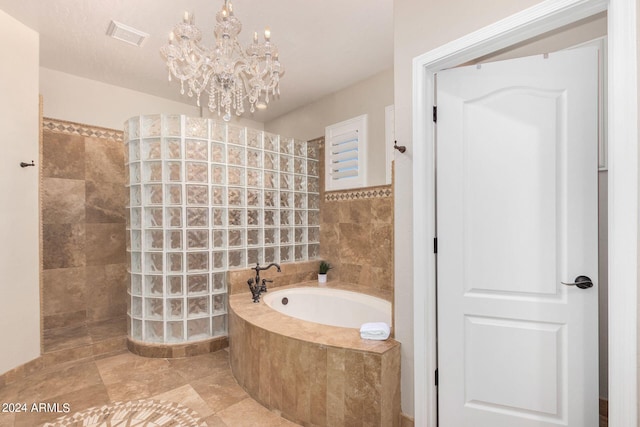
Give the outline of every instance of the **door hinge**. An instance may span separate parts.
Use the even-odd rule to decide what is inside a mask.
[[[433,122],[437,122],[437,106],[433,106]]]
[[[433,250],[434,254],[437,254],[438,252],[438,240],[439,239],[435,238],[433,240]]]
[[[435,386],[438,386],[439,380],[438,369],[436,369],[435,372]]]

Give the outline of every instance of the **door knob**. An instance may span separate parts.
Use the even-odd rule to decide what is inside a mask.
[[[574,285],[581,289],[587,289],[593,287],[593,284],[591,280],[588,276],[580,276],[576,277],[575,282],[571,283],[561,282],[563,284],[569,286],[574,286]]]

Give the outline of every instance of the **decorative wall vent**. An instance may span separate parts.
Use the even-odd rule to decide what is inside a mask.
[[[327,191],[366,187],[367,182],[366,177],[367,124],[367,114],[328,126],[325,130],[325,163],[326,167],[325,187]]]

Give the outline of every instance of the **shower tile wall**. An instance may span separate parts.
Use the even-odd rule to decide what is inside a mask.
[[[75,337],[77,341],[90,343],[89,332],[96,323],[125,318],[127,305],[126,283],[125,216],[124,157],[122,132],[44,118],[43,122],[41,193],[42,251],[42,295],[41,304],[45,352],[57,349],[56,339],[51,339],[47,345],[47,337],[54,337],[62,330],[76,330]]]
[[[43,329],[45,336],[54,334],[61,329],[78,328],[86,332],[87,324],[124,318],[128,306],[125,237],[125,208],[126,204],[123,137],[122,132],[44,118],[41,196],[41,216],[43,241],[42,306]],[[393,203],[391,186],[349,191],[323,193],[323,157],[320,153],[320,237],[322,241],[319,256],[333,264],[329,280],[341,280],[382,289],[393,289]],[[315,262],[293,263],[275,277],[281,285],[304,279],[314,279],[317,271]],[[231,292],[242,292],[246,287],[247,270],[228,272]],[[308,142],[323,149],[323,138]]]

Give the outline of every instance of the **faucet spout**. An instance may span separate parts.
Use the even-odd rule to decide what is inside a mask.
[[[267,270],[275,266],[277,270],[277,272],[281,272],[281,268],[279,264],[275,263],[271,263],[265,267],[260,267],[259,263],[256,263],[256,266],[252,268],[256,273],[255,278],[248,279],[247,283],[251,291],[254,303],[258,303],[260,298],[261,293],[267,292],[267,288],[266,283],[270,283],[274,280],[260,279],[260,271]]]
[[[256,267],[251,268],[257,271],[256,272],[267,270],[275,266],[277,270],[277,272],[281,272],[281,268],[279,264],[275,263],[271,263],[265,267],[260,267],[258,262],[256,265]]]

